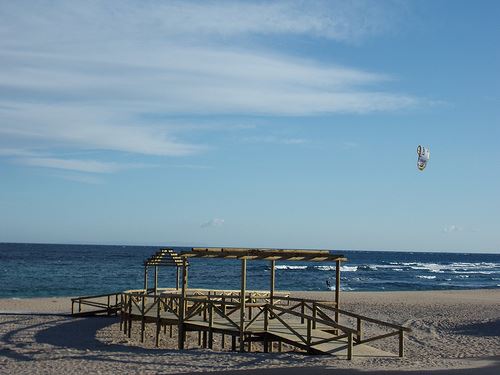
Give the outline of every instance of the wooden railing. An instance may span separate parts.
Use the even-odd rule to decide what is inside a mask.
[[[122,298],[122,292],[116,293],[79,297],[71,299],[72,303],[71,308],[71,315],[76,316],[83,316],[102,315],[104,314],[108,316],[112,315],[116,315],[121,308]],[[94,308],[91,310],[82,308],[85,306]],[[77,311],[75,311],[75,304],[77,307]]]

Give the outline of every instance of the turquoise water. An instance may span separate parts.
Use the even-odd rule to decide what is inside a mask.
[[[128,246],[30,244],[17,244],[1,243],[0,248],[0,297],[71,296],[97,294],[142,287],[143,277],[143,261],[160,248],[158,247]],[[421,253],[417,252],[349,251],[337,250],[350,260],[342,265],[341,284],[343,290],[367,291],[462,289],[500,288],[500,254]],[[277,262],[276,287],[283,290],[329,290],[327,282],[335,276],[334,264],[321,263]],[[192,287],[239,289],[240,272],[239,261],[219,260],[192,259],[188,283]],[[268,262],[250,261],[248,265],[248,289],[267,289],[269,285],[269,271]],[[164,287],[175,286],[175,270],[171,268],[161,268],[159,274],[159,284]]]

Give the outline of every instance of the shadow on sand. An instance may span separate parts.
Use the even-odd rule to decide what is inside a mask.
[[[469,324],[456,327],[454,331],[460,334],[472,336],[500,336],[500,319],[496,319],[498,320],[493,321]]]
[[[193,349],[182,352],[169,349],[150,349],[118,344],[106,344],[100,341],[95,337],[97,332],[117,322],[116,318],[99,317],[101,318],[60,319],[22,327],[8,332],[2,338],[2,343],[10,348],[0,350],[0,354],[19,361],[33,360],[32,354],[19,352],[23,345],[15,341],[15,336],[26,330],[40,329],[35,335],[35,341],[39,344],[46,344],[59,348],[89,352],[84,354],[69,351],[66,357],[82,360],[135,364],[143,368],[146,363],[152,366],[162,366],[167,365],[172,369],[178,366],[183,368],[186,364],[186,355],[192,355],[194,361],[198,355],[211,355],[210,351]],[[226,375],[298,375],[307,374],[318,375],[333,374],[337,375],[396,374],[401,373],[407,375],[429,374],[438,375],[462,375],[471,374],[494,375],[500,374],[500,357],[482,359],[491,362],[488,366],[479,368],[419,371],[399,370],[383,370],[371,371],[352,369],[343,369],[332,366],[312,367],[303,367],[305,362],[313,363],[313,359],[305,357],[304,358],[279,356],[278,360],[283,364],[283,368],[261,368],[253,370],[245,370],[211,371],[214,367],[209,365],[203,366],[197,365],[198,369]],[[275,354],[239,353],[224,352],[215,355],[227,355],[228,359],[234,355],[243,356],[246,360],[238,363],[238,367],[249,366],[254,367],[265,366],[264,362],[269,360],[269,356]],[[477,329],[491,330],[490,326],[486,324],[480,327],[474,325],[462,327],[465,332],[471,332],[475,333]],[[494,329],[498,329],[499,321],[491,323]],[[59,352],[53,360],[61,359]],[[43,328],[44,325],[51,325],[47,328]]]
[[[500,374],[500,357],[489,358],[492,364],[485,367],[461,369],[425,370],[375,370],[371,371],[366,369],[361,370],[355,369],[348,369],[336,368],[332,366],[324,367],[297,367],[289,368],[285,367],[281,368],[255,369],[251,370],[240,370],[220,371],[212,372],[213,374],[234,375],[302,375],[304,374],[311,375],[392,375],[401,374],[408,375],[468,375],[472,374],[489,375],[496,375]],[[184,373],[182,375],[194,375],[199,373]]]
[[[213,354],[218,356],[225,355],[229,358],[235,355],[243,356],[245,361],[239,363],[238,366],[258,366],[269,359],[269,355],[261,353],[252,353],[212,352],[207,350],[191,349],[182,352],[173,349],[153,348],[143,348],[119,344],[107,344],[100,341],[95,337],[97,332],[117,322],[115,317],[95,317],[91,318],[83,318],[59,323],[49,328],[39,331],[35,336],[36,342],[40,344],[47,344],[61,348],[88,351],[85,355],[75,355],[78,359],[113,362],[120,362],[129,364],[134,363],[144,366],[145,362],[150,366],[167,365],[172,368],[186,366],[186,354],[194,357],[190,360],[196,360],[195,356],[200,355],[209,356]],[[285,366],[293,367],[303,363],[302,358],[280,358]],[[205,365],[207,371],[213,370],[213,365]],[[196,368],[204,368],[197,362]],[[165,362],[165,356],[169,357]]]

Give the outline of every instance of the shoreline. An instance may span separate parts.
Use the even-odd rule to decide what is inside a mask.
[[[412,329],[405,339],[406,354],[404,358],[390,357],[354,357],[352,361],[326,356],[310,356],[294,351],[279,353],[241,353],[197,348],[196,337],[191,335],[187,350],[179,352],[176,348],[176,336],[162,335],[161,347],[155,349],[152,328],[148,328],[145,343],[141,343],[137,332],[129,339],[119,329],[119,318],[111,317],[70,318],[71,297],[0,299],[0,373],[53,373],[98,372],[106,374],[121,371],[127,373],[180,373],[209,372],[233,374],[304,373],[364,374],[368,372],[378,373],[411,374],[424,369],[426,373],[449,374],[500,373],[500,289],[474,289],[470,290],[424,291],[354,292],[341,292],[341,308],[375,318],[402,324]],[[293,295],[324,299],[333,292],[292,292]],[[379,342],[384,348],[393,353],[397,343],[390,338]]]

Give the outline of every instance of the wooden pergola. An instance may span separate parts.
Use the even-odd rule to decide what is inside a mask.
[[[261,260],[270,262],[270,304],[274,305],[275,279],[275,267],[277,261],[299,261],[322,262],[335,262],[336,266],[335,291],[335,298],[336,308],[339,309],[340,289],[340,263],[348,260],[342,254],[335,254],[328,250],[275,249],[263,248],[214,248],[193,248],[189,251],[179,253],[178,257],[182,259],[182,272],[180,322],[183,321],[185,314],[185,300],[187,296],[188,274],[188,258],[238,259],[241,260],[240,317],[241,328],[245,320],[246,286],[247,260]],[[179,347],[181,350],[184,346],[184,340],[183,325],[179,324]],[[240,343],[242,351],[243,349],[243,330],[240,333],[241,338]],[[335,321],[338,321],[338,310],[335,313]]]
[[[178,254],[171,249],[165,248],[158,251],[149,258],[144,261],[144,290],[148,291],[148,272],[150,267],[154,267],[154,286],[153,291],[155,296],[158,291],[158,267],[176,267],[176,289],[179,289],[179,284],[180,274],[179,269],[185,265],[186,268],[188,266]]]

